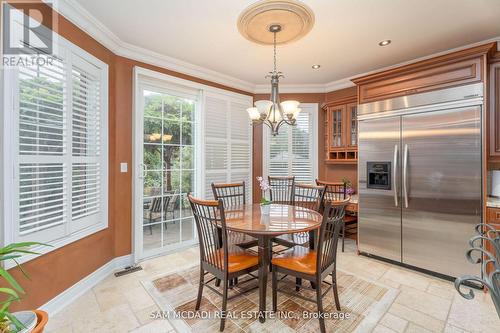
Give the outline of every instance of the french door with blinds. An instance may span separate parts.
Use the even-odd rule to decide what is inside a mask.
[[[272,136],[270,130],[264,126],[263,140],[264,146],[263,152],[264,154],[264,176],[295,176],[296,182],[307,183],[313,183],[317,176],[317,172],[318,159],[317,154],[318,146],[317,119],[318,105],[314,103],[304,103],[299,106],[302,110],[298,117],[295,126],[283,125],[280,127],[278,135]]]
[[[195,197],[213,200],[211,182],[238,182],[245,181],[247,185],[247,198],[251,201],[251,182],[252,178],[251,159],[251,125],[246,110],[252,103],[252,97],[228,92],[136,67],[135,71],[136,85],[136,107],[134,123],[135,138],[134,165],[134,254],[136,261],[149,257],[195,244],[198,240],[195,223],[187,196],[191,192]]]

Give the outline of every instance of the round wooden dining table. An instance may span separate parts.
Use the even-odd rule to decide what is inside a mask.
[[[314,243],[313,233],[320,227],[322,220],[322,215],[315,211],[303,207],[280,204],[271,204],[269,214],[262,215],[260,204],[246,204],[244,205],[227,207],[225,210],[226,228],[231,231],[243,233],[257,238],[258,244],[259,270],[259,321],[264,323],[266,315],[266,297],[267,281],[270,259],[270,253],[271,239],[280,235],[304,232],[310,232],[311,236],[311,247]]]

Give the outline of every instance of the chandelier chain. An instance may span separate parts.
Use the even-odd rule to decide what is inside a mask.
[[[274,71],[276,74],[277,70],[277,64],[276,64],[277,62],[276,58],[277,58],[276,41],[276,32],[274,32]]]

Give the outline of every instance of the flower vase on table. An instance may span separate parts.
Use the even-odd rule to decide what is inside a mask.
[[[262,191],[262,196],[260,201],[260,205],[261,215],[269,215],[270,213],[271,201],[266,198],[266,192],[270,189],[269,184],[267,180],[263,179],[263,177],[257,177],[261,191]]]

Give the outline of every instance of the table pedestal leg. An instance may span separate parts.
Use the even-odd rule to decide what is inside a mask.
[[[316,230],[311,230],[309,233],[309,246],[311,250],[315,250],[317,238],[318,239],[319,237],[317,228]],[[310,283],[312,289],[315,289],[316,287],[315,283],[311,281]]]
[[[270,237],[266,236],[260,236],[258,239],[259,268],[259,320],[261,323],[265,323],[266,305],[266,300],[267,278],[268,272],[270,259],[269,258],[270,244],[269,246]]]

